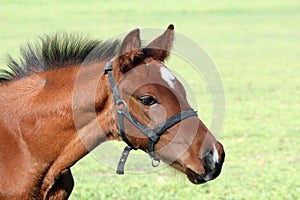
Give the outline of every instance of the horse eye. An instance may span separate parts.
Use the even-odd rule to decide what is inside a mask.
[[[150,106],[157,103],[157,101],[154,97],[150,96],[144,96],[138,99],[140,100],[140,101],[143,105]]]

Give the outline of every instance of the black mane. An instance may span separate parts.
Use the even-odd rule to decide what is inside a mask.
[[[94,61],[101,61],[116,54],[120,44],[119,40],[106,41],[92,40],[75,34],[59,33],[53,36],[48,36],[40,37],[38,42],[34,44],[28,44],[20,49],[21,54],[21,58],[17,60],[8,55],[8,61],[6,69],[0,69],[0,82],[3,82],[17,79],[29,76],[34,73],[42,72],[55,69],[62,68]]]

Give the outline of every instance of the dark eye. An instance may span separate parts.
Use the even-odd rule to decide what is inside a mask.
[[[140,101],[143,105],[150,106],[157,103],[157,101],[154,97],[150,96],[144,96],[138,99],[140,100]]]

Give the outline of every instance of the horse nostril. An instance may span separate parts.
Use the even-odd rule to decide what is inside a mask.
[[[217,157],[215,154],[214,150],[212,150],[206,149],[203,153],[201,158],[203,166],[206,172],[206,173],[210,173],[216,166],[216,165],[218,162],[219,161],[215,158]]]

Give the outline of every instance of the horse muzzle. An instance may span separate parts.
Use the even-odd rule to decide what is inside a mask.
[[[202,163],[205,173],[200,174],[194,171],[193,169],[189,168],[186,169],[186,173],[188,178],[192,183],[197,184],[201,184],[214,179],[220,175],[222,167],[225,157],[225,153],[221,144],[219,142],[219,145],[221,149],[221,153],[215,149],[211,150],[207,149],[203,152],[202,156],[200,159]]]

